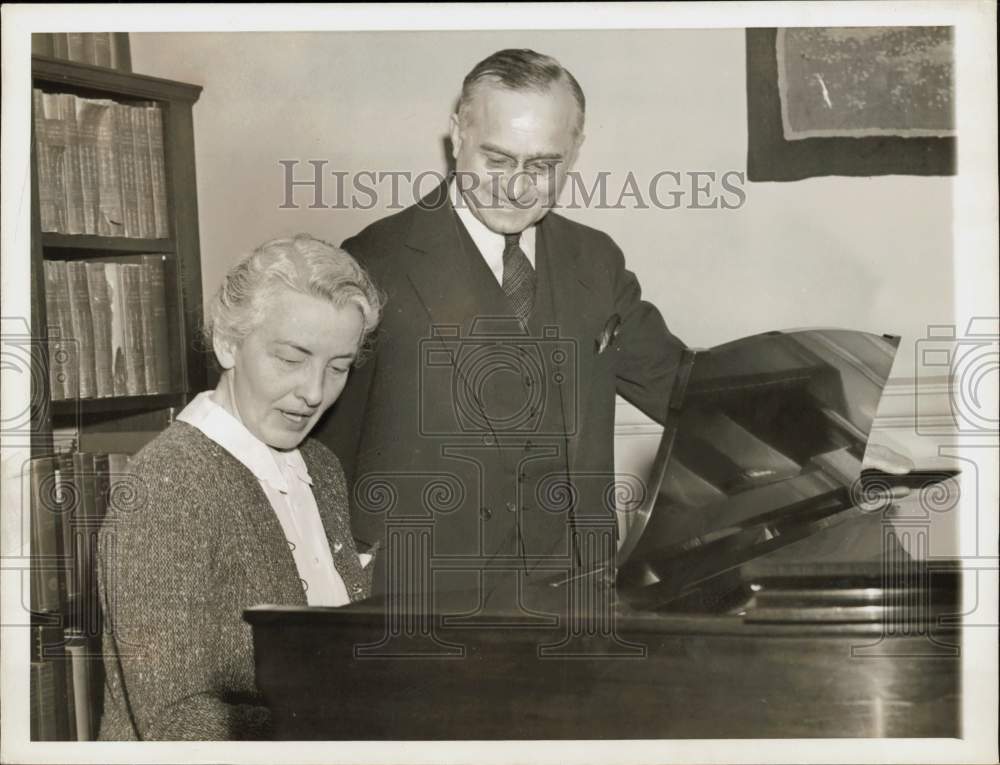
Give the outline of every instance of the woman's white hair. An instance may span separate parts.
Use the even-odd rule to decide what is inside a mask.
[[[350,303],[356,305],[363,315],[364,325],[361,341],[362,350],[368,348],[368,339],[380,321],[384,298],[360,264],[344,250],[306,234],[298,234],[290,238],[276,239],[261,245],[229,271],[207,308],[204,334],[210,348],[215,338],[237,345],[260,325],[266,314],[270,299],[277,290],[288,289],[324,300],[338,308]]]

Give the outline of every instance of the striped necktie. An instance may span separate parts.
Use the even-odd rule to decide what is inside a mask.
[[[519,245],[520,233],[505,234],[505,248],[503,254],[503,269],[502,288],[509,300],[511,306],[517,316],[526,324],[532,311],[535,297],[536,273],[526,255]]]

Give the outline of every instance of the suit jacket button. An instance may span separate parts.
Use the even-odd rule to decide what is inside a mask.
[[[492,510],[488,507],[480,507],[480,513],[481,517],[485,520],[490,520],[492,516]]]
[[[506,502],[505,506],[508,511],[514,513],[512,512],[516,512],[516,505],[512,502]]]

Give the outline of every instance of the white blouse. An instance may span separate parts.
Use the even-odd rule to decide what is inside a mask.
[[[252,472],[259,481],[282,527],[310,606],[342,606],[351,602],[346,587],[336,568],[312,489],[312,481],[299,450],[281,451],[272,449],[257,438],[236,418],[211,399],[212,391],[199,393],[176,418],[195,427],[231,454]]]

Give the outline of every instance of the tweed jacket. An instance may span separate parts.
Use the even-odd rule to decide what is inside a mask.
[[[243,609],[258,604],[307,605],[305,593],[279,521],[255,475],[228,452],[190,424],[175,422],[130,461],[125,491],[114,497],[100,534],[98,576],[104,620],[105,693],[101,740],[217,740],[268,737],[270,716],[255,686],[252,633],[242,618]],[[368,597],[371,573],[361,567],[350,531],[345,484],[338,459],[323,445],[308,439],[299,447],[313,482],[313,490],[336,566],[353,601]]]

